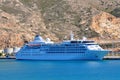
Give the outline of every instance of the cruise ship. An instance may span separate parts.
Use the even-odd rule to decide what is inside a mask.
[[[24,45],[16,54],[16,59],[22,59],[26,60],[24,59],[31,60],[102,60],[104,56],[108,54],[109,52],[109,50],[105,50],[102,48],[96,43],[94,41],[85,39],[85,38],[81,40],[76,40],[73,38],[74,34],[71,34],[71,39],[69,40],[65,40],[59,43],[56,43],[52,42],[48,37],[45,41],[41,36],[37,35],[35,36],[34,40],[25,44]]]

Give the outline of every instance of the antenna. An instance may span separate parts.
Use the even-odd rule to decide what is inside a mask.
[[[83,36],[83,40],[87,40],[87,37]]]
[[[70,40],[74,40],[74,35],[72,31],[71,30],[70,36]]]

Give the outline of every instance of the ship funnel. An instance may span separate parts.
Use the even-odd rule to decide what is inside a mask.
[[[74,35],[71,30],[70,39],[70,40],[74,40]]]

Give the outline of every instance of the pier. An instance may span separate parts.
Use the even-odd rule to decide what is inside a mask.
[[[114,53],[113,51],[112,53],[107,53],[109,54],[102,59],[106,60],[120,60],[120,52],[116,52]]]
[[[99,46],[103,46],[101,47],[108,50],[110,50],[112,51],[105,56],[104,57],[103,59],[106,60],[120,60],[120,40],[101,40],[103,41],[99,41],[97,42],[101,45]]]

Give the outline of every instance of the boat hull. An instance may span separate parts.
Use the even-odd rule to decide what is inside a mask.
[[[52,54],[46,53],[39,53],[41,54],[33,53],[28,53],[27,55],[25,54],[26,55],[22,54],[22,55],[18,53],[16,56],[16,59],[33,60],[102,60],[103,58],[109,51],[105,50],[103,51],[88,51],[85,53],[56,53],[58,54],[54,53],[50,53]]]

